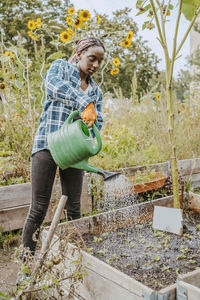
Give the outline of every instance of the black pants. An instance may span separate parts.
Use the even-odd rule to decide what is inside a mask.
[[[32,156],[31,165],[31,172],[32,194],[32,201],[28,215],[24,225],[23,232],[23,243],[24,247],[28,247],[34,255],[36,244],[36,240],[39,235],[39,229],[46,215],[46,214],[50,200],[57,167],[49,151],[47,150],[43,150],[36,153]],[[61,185],[62,189],[62,194],[68,196],[67,204],[66,205],[68,220],[77,219],[81,217],[80,209],[80,201],[82,188],[83,174],[83,170],[72,168],[68,168],[64,170],[59,169]]]

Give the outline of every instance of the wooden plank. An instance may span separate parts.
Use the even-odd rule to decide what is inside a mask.
[[[80,260],[80,253],[82,257],[82,263],[88,275],[83,277],[83,281],[74,287],[77,294],[81,295],[84,299],[91,300],[95,299],[96,300],[106,299],[111,300],[122,299],[131,300],[136,299],[134,300],[144,299],[143,295],[150,296],[155,294],[154,290],[144,285],[138,281],[131,277],[116,269],[82,250],[80,251],[73,245],[69,243],[68,246],[68,250],[65,263],[66,277],[69,276],[75,266],[71,262],[75,260]],[[55,255],[58,251],[59,241],[55,235],[52,242],[51,250]],[[64,287],[69,288],[69,281],[65,281],[63,284]],[[42,240],[44,241],[47,234],[47,230],[44,230]]]
[[[196,158],[192,159],[180,160],[178,162],[178,169],[181,176],[195,174],[200,173],[200,158]],[[147,166],[153,169],[166,175],[170,175],[171,172],[170,167],[170,163],[168,160],[167,162],[152,164],[151,164]],[[120,171],[124,173],[128,176],[133,176],[138,170],[143,171],[147,168],[146,167],[145,165],[141,166],[137,166],[126,168],[118,169],[115,171]]]
[[[176,284],[171,284],[173,285],[170,285],[158,291],[158,295],[160,295],[163,297],[161,299],[167,299],[167,298],[165,298],[162,296],[168,295],[168,297],[168,299],[173,300],[176,300]]]
[[[178,169],[181,175],[188,175],[193,174],[200,173],[200,158],[192,158],[194,159],[179,160],[178,163]]]
[[[0,231],[5,232],[11,230],[15,230],[23,228],[24,223],[26,219],[29,209],[30,205],[25,205],[23,206],[5,209],[0,210]],[[44,221],[46,223],[51,221],[54,213],[54,209],[53,211],[51,205],[48,209],[47,214]],[[64,219],[64,215],[62,215],[62,220]]]
[[[181,275],[178,277],[177,284],[177,292],[179,295],[180,288],[184,289],[185,291],[185,295],[186,295],[188,300],[199,300],[200,298],[200,270],[196,270],[192,272],[190,272],[187,274]]]
[[[194,210],[200,213],[200,195],[198,194],[192,193],[194,192],[189,192],[188,208],[192,210]]]
[[[22,183],[24,184],[19,184],[7,186],[1,186],[0,189],[0,210],[14,207],[23,206],[31,203],[31,183]],[[83,180],[83,184],[81,200],[82,208],[83,212],[88,212],[89,210],[88,197],[88,180],[86,176],[84,176]],[[61,196],[61,189],[59,181],[57,181],[54,185],[52,193],[51,201],[54,200],[58,200]]]
[[[7,186],[0,187],[0,210],[2,209],[9,208],[13,207],[26,205],[30,203],[31,195],[31,184],[29,183],[24,183],[22,184],[18,184]]]

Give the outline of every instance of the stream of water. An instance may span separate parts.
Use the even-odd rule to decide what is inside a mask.
[[[112,177],[104,182],[104,208],[106,211],[131,205],[136,203],[136,196],[133,192],[132,184],[130,183],[129,178],[128,178],[122,174],[120,174],[120,175]]]

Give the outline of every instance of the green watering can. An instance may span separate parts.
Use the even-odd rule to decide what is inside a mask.
[[[49,134],[48,137],[48,145],[52,156],[55,162],[61,169],[65,169],[69,167],[81,169],[99,174],[103,176],[105,180],[114,176],[118,175],[120,173],[106,171],[93,166],[89,165],[88,161],[89,157],[91,157],[99,153],[101,149],[102,145],[100,134],[95,124],[94,123],[92,127],[95,137],[93,138],[88,128],[82,120],[80,119],[73,121],[73,118],[78,115],[79,115],[79,111],[73,111],[69,116],[61,128],[58,130]]]

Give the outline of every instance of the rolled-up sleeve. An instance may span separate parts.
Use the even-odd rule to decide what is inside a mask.
[[[57,101],[74,101],[76,106],[78,106],[80,112],[84,110],[87,105],[94,100],[87,95],[82,93],[77,89],[73,87],[71,82],[69,81],[64,80],[64,75],[66,71],[65,67],[65,63],[62,59],[58,59],[52,63],[49,69],[46,74],[45,80],[45,84],[46,94],[51,96],[51,99]]]

